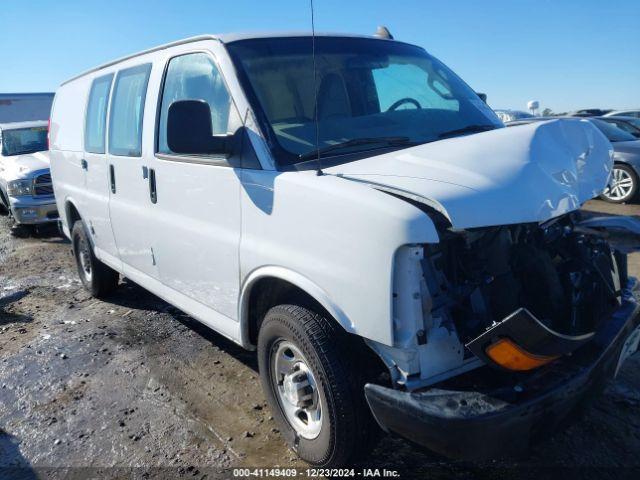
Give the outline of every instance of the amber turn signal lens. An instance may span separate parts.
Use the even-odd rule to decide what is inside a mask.
[[[528,371],[537,368],[546,364],[559,357],[556,356],[544,356],[531,354],[518,346],[509,339],[503,338],[492,344],[486,348],[486,354],[497,364],[507,369],[515,371]]]

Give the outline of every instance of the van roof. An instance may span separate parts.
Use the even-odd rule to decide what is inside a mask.
[[[41,120],[39,121],[32,121],[16,122],[0,123],[0,130],[10,130],[24,128],[30,128],[37,127],[48,126],[48,120]]]
[[[220,41],[222,43],[230,43],[242,40],[264,38],[299,37],[308,37],[312,36],[312,32],[258,32],[254,33],[239,33],[217,34],[208,34],[191,37],[165,44],[132,54],[125,56],[90,69],[63,82],[61,86],[89,74],[138,56],[166,49],[172,47],[189,43],[208,40]],[[340,37],[369,38],[387,41],[395,41],[388,39],[384,39],[374,36],[351,34],[327,33],[320,33],[316,32],[315,37]]]

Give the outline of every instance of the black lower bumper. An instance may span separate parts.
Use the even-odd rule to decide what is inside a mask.
[[[373,384],[365,385],[366,398],[377,421],[384,430],[395,433],[447,457],[461,459],[486,459],[519,453],[527,449],[531,442],[551,431],[567,418],[577,405],[601,392],[608,381],[616,376],[622,350],[637,349],[637,342],[632,344],[628,341],[631,335],[640,335],[640,298],[637,282],[631,278],[623,292],[621,305],[601,327],[593,339],[570,356],[531,373],[505,375],[502,382],[489,382],[492,386],[449,388],[437,386],[421,392],[404,392]],[[465,373],[471,380],[477,372]],[[494,378],[502,374],[496,372],[489,372]]]

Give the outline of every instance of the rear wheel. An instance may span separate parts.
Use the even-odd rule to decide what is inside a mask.
[[[612,178],[610,183],[601,196],[603,199],[612,203],[624,203],[633,199],[636,194],[638,187],[638,179],[636,173],[630,166],[621,164],[615,164],[613,168]]]
[[[1,189],[0,192],[0,214],[3,215],[8,215],[9,213],[9,203],[6,198],[6,197]]]
[[[79,275],[84,286],[93,296],[98,298],[106,296],[111,293],[117,288],[119,277],[118,273],[100,261],[95,255],[90,241],[83,223],[79,220],[75,222],[72,231],[72,238],[73,250]]]
[[[261,326],[258,341],[258,357],[261,380],[270,407],[285,439],[293,450],[304,460],[316,466],[337,467],[346,465],[369,450],[378,436],[378,429],[373,420],[364,397],[364,377],[350,351],[348,335],[329,319],[304,307],[292,305],[280,305],[269,310]]]

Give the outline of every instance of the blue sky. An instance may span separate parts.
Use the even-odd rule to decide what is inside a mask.
[[[475,89],[487,93],[493,108],[525,108],[528,100],[534,99],[557,112],[578,108],[599,107],[619,108],[640,107],[640,0],[439,0],[405,1],[315,0],[317,31],[371,34],[381,24],[387,25],[396,38],[420,45],[445,62]],[[1,0],[0,5],[0,92],[53,91],[64,80],[91,67],[124,55],[174,40],[203,33],[243,31],[310,30],[309,0],[228,0],[224,1],[208,0]]]

